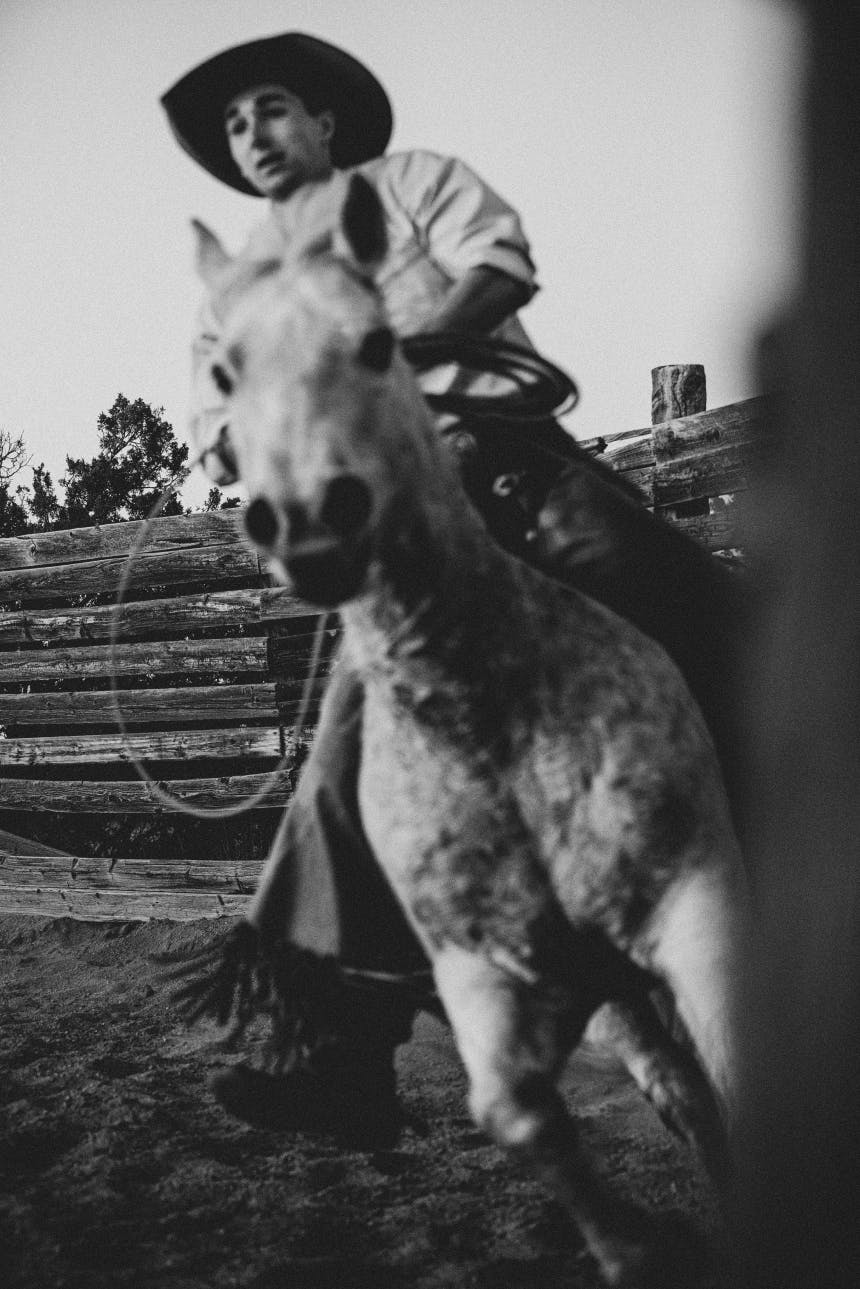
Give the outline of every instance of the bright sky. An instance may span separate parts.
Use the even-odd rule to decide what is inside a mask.
[[[0,0],[3,177],[0,219],[0,427],[23,433],[33,458],[61,477],[66,453],[91,456],[97,449],[96,420],[120,392],[162,407],[181,437],[186,423],[189,337],[201,292],[191,269],[190,216],[200,216],[235,250],[264,212],[263,202],[234,193],[195,167],[173,142],[157,99],[189,67],[228,45],[287,29],[304,30],[342,45],[371,65],[392,96],[396,121],[392,148],[427,147],[464,158],[521,212],[544,288],[522,316],[537,346],[576,377],[583,398],[566,425],[578,438],[636,428],[650,420],[650,368],[668,362],[704,362],[712,407],[757,393],[751,346],[757,329],[790,290],[796,255],[795,174],[797,82],[803,47],[797,16],[786,0],[278,0]],[[187,493],[192,502],[206,495],[202,482]]]

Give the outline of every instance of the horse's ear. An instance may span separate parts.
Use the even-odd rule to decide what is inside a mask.
[[[197,219],[192,219],[192,226],[197,237],[196,254],[196,269],[203,282],[211,289],[217,289],[223,282],[225,274],[232,264],[232,260],[216,236],[207,226]]]
[[[345,201],[341,211],[341,229],[352,255],[360,265],[371,266],[381,261],[386,253],[388,242],[382,205],[376,190],[366,178],[359,174],[353,174],[350,179]]]

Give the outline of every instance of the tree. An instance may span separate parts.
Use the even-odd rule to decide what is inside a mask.
[[[98,417],[100,451],[90,460],[66,457],[67,474],[60,481],[66,491],[65,503],[58,508],[58,517],[63,526],[73,527],[145,517],[165,490],[170,494],[161,513],[182,514],[183,508],[177,492],[187,477],[185,466],[189,449],[177,441],[172,427],[163,417],[163,408],[154,409],[140,398],[132,402],[120,393],[110,409]],[[39,482],[54,495],[49,475],[43,474]],[[45,505],[49,500],[47,489],[41,497]]]
[[[218,487],[214,486],[210,488],[203,508],[205,512],[211,512],[219,510],[228,510],[238,507],[241,503],[239,497],[231,497],[225,499],[223,494]]]
[[[110,409],[98,417],[99,451],[92,459],[66,457],[66,473],[59,483],[65,490],[65,499],[61,501],[51,475],[43,463],[32,468],[32,485],[12,487],[14,479],[30,462],[22,437],[0,427],[0,537],[60,527],[80,527],[146,517],[165,491],[168,495],[161,512],[169,515],[185,513],[178,494],[187,476],[188,447],[178,442],[172,427],[163,417],[163,407],[155,409],[139,398],[132,402],[120,393]],[[221,494],[213,488],[206,508],[229,507],[238,501],[222,502]]]
[[[59,522],[61,509],[51,475],[42,464],[33,468],[32,492],[28,502],[33,525],[37,530],[48,530]]]
[[[8,486],[14,478],[29,462],[22,434],[16,435],[0,426],[0,486]]]
[[[13,491],[11,486],[14,479],[29,462],[22,436],[0,427],[0,536],[14,536],[26,531],[28,521],[26,488],[19,486]]]
[[[26,489],[19,487],[13,493],[8,485],[0,483],[0,537],[16,536],[26,531],[28,527],[28,514],[26,506]]]

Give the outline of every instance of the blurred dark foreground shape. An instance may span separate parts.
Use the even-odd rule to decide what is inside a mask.
[[[804,105],[803,240],[799,300],[771,339],[766,364],[784,389],[786,434],[779,467],[769,481],[764,517],[777,593],[756,642],[753,681],[756,773],[750,795],[754,811],[752,859],[760,904],[760,937],[740,989],[745,1021],[742,1111],[737,1143],[740,1171],[735,1221],[736,1283],[744,1289],[841,1289],[860,1284],[860,699],[860,625],[856,589],[860,552],[860,37],[856,6],[836,0],[807,0],[801,8],[808,25],[808,74]]]

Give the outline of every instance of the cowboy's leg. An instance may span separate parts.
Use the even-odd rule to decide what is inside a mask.
[[[283,815],[257,883],[247,918],[264,939],[284,937],[297,945],[320,954],[336,954],[339,941],[337,905],[332,872],[322,834],[315,829],[316,816],[314,784],[318,781],[321,765],[333,758],[327,743],[333,744],[335,755],[346,761],[352,758],[351,709],[362,701],[360,685],[349,674],[341,675],[337,667],[326,692],[319,722],[308,757],[301,769],[295,791]],[[315,861],[322,856],[325,862],[311,862],[310,850]]]
[[[678,666],[702,710],[714,738],[739,832],[744,825],[742,789],[747,777],[743,761],[743,667],[752,616],[752,599],[747,585],[696,542],[650,512],[637,492],[607,465],[583,453],[552,421],[521,427],[496,423],[468,427],[475,451],[463,455],[469,494],[500,544],[550,576],[598,600],[659,642]]]
[[[749,776],[744,761],[744,666],[753,615],[753,602],[747,582],[693,540],[653,514],[599,463],[586,461],[567,466],[550,489],[538,513],[527,559],[547,574],[600,601],[661,644],[678,667],[702,711],[715,743],[739,836],[745,828],[744,786]]]
[[[607,464],[586,454],[552,420],[519,426],[496,422],[463,426],[474,443],[473,452],[461,452],[467,490],[500,542],[540,569],[601,601],[661,642],[685,673],[702,649],[716,653],[713,637],[735,652],[749,613],[749,594],[741,580],[712,557],[701,545],[649,511],[642,496]]]
[[[420,972],[428,963],[376,863],[361,827],[356,798],[363,692],[356,675],[339,665],[328,686],[314,743],[265,865],[247,919],[259,934],[261,955],[271,962],[297,962],[284,982],[273,969],[274,988],[286,996],[277,1000],[274,1014],[303,1017],[292,1066],[286,1073],[270,1075],[240,1063],[214,1077],[211,1087],[220,1103],[235,1116],[267,1128],[331,1132],[362,1145],[382,1146],[395,1140],[403,1118],[396,1097],[394,1051],[410,1037],[414,1016],[423,999],[421,989],[377,977]]]
[[[358,677],[341,663],[334,670],[325,695],[313,743],[260,877],[247,918],[264,938],[284,938],[294,946],[319,955],[335,955],[349,967],[405,971],[426,966],[426,959],[378,868],[361,826],[356,795],[360,750],[362,688]]]
[[[729,646],[736,649],[740,625],[748,613],[748,595],[742,581],[697,543],[648,510],[643,500],[604,464],[584,456],[566,465],[549,488],[535,518],[530,558],[538,567],[609,605],[663,645],[684,672],[694,669],[696,656]]]

